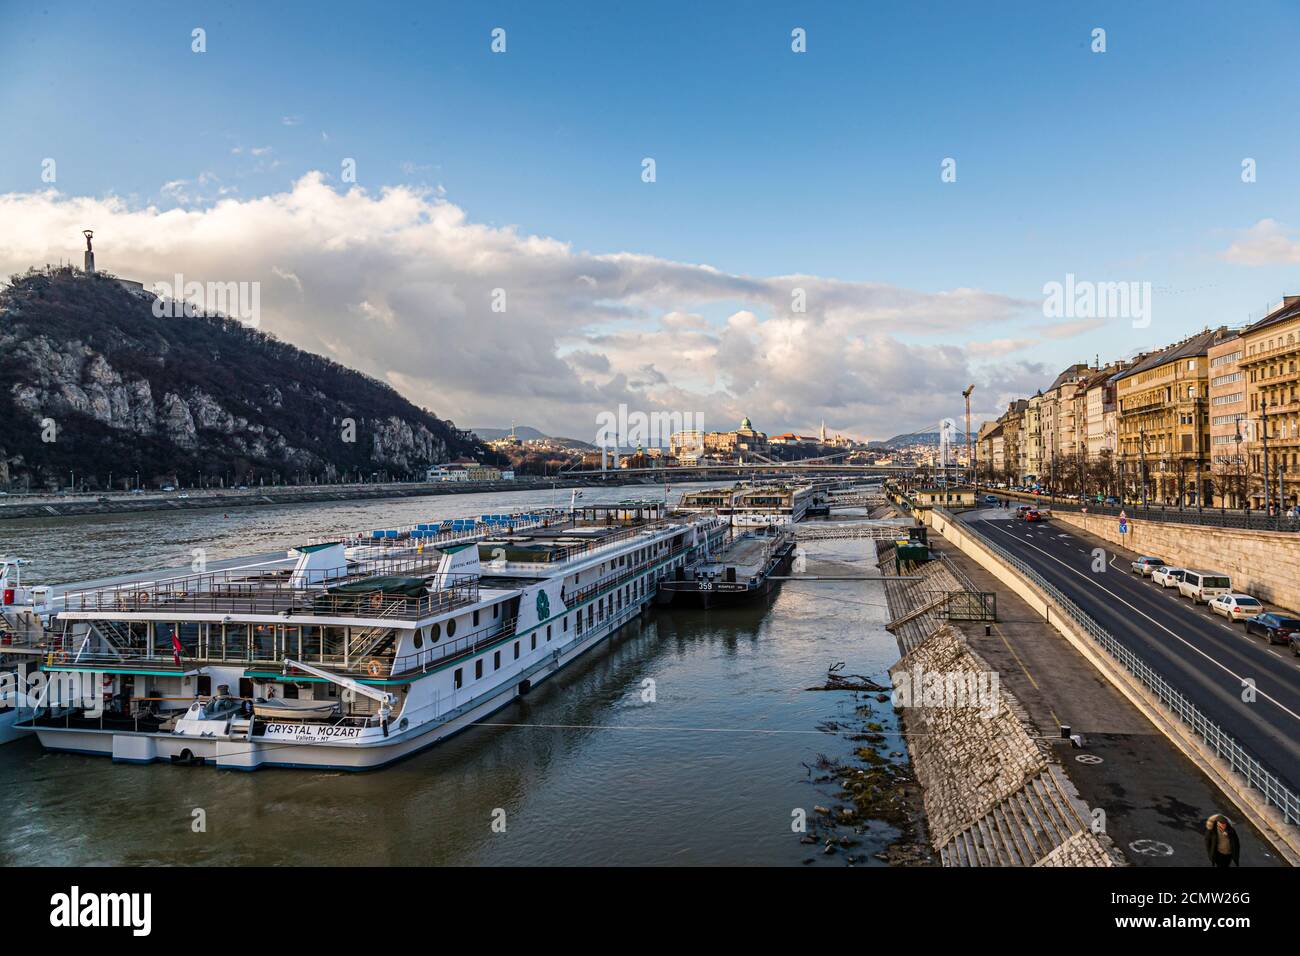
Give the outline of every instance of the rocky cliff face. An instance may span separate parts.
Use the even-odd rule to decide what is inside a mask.
[[[180,478],[188,485],[200,476],[237,480],[354,477],[378,472],[396,478],[418,475],[428,466],[461,455],[486,456],[476,438],[412,405],[384,384],[221,317],[154,317],[151,296],[130,292],[105,275],[89,276],[70,270],[49,270],[14,278],[10,287],[0,292],[0,486],[29,479],[34,486],[50,480],[64,485],[71,470],[95,487],[138,471],[143,481]]]

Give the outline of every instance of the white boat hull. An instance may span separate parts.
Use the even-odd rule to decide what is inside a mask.
[[[162,761],[186,762],[200,759],[221,769],[254,770],[267,766],[364,771],[380,768],[434,745],[466,729],[518,699],[525,681],[530,690],[637,618],[648,602],[630,606],[587,639],[575,640],[510,683],[466,704],[452,715],[370,742],[297,744],[239,736],[201,737],[159,732],[113,732],[79,728],[37,727],[33,730],[46,750],[113,757],[114,762],[144,764]]]

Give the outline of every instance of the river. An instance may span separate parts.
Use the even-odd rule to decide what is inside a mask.
[[[861,694],[813,691],[833,664],[886,683],[885,669],[898,657],[879,581],[787,582],[762,604],[723,610],[660,608],[487,722],[388,769],[362,774],[267,769],[247,774],[198,767],[117,765],[103,758],[43,753],[33,738],[0,747],[0,864],[142,865],[465,864],[829,865],[882,864],[872,856],[900,835],[894,825],[872,820],[850,835],[858,844],[832,854],[802,842],[792,823],[840,800],[838,785],[813,769],[821,756],[851,763],[859,743],[846,731],[865,702],[882,732],[881,754],[897,766],[905,763],[892,709]],[[280,548],[345,529],[402,525],[442,517],[567,504],[567,494],[519,493],[259,508],[229,513],[139,514],[102,518],[6,522],[0,551],[32,557],[31,578],[50,583],[187,564],[193,548],[206,548],[210,560]],[[807,574],[874,574],[872,541],[808,542]],[[588,490],[583,501],[620,500],[639,489]]]

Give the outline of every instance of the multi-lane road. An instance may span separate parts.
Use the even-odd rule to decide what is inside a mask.
[[[1014,517],[1014,512],[996,508],[963,514],[960,519],[976,534],[998,545],[1030,565],[1112,635],[1137,654],[1296,792],[1300,792],[1300,660],[1287,647],[1268,645],[1261,637],[1246,635],[1243,624],[1233,624],[1206,608],[1130,572],[1131,555],[1103,542],[1087,540],[1067,526],[1052,521],[1028,523]],[[1098,548],[1104,549],[1104,565],[1098,559]],[[1176,555],[1161,556],[1176,562]]]

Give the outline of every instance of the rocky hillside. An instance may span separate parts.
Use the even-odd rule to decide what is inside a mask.
[[[74,471],[78,485],[105,488],[111,472],[115,486],[138,472],[142,483],[214,481],[332,480],[378,473],[396,479],[421,475],[427,466],[464,455],[490,460],[477,438],[409,402],[386,384],[221,316],[156,318],[151,294],[132,291],[105,274],[88,276],[73,269],[49,269],[12,277],[10,286],[0,290],[0,489],[25,483],[66,485]]]

